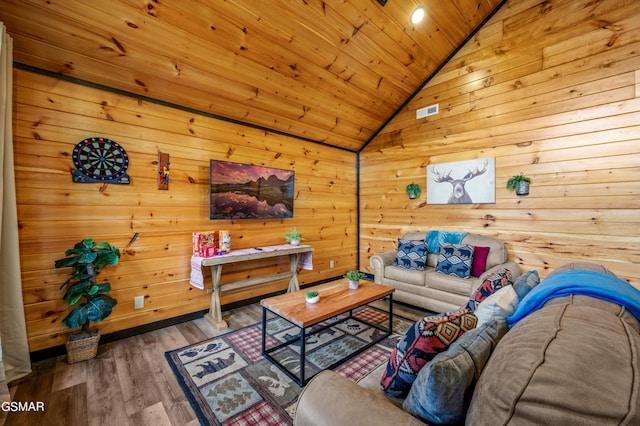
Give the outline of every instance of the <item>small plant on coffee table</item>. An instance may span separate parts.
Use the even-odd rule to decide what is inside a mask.
[[[358,270],[351,270],[346,273],[343,277],[348,279],[349,281],[349,288],[352,289],[357,289],[359,286],[359,280],[363,278],[364,278],[365,274],[362,272]]]
[[[366,276],[365,275],[364,273],[358,270],[350,270],[342,277],[346,278],[351,281],[358,281]]]
[[[319,295],[318,291],[312,290],[311,291],[307,291],[305,294],[305,298],[308,303],[316,303],[319,299]]]

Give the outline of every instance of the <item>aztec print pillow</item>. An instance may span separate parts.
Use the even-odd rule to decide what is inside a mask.
[[[488,275],[480,286],[476,290],[471,297],[466,306],[467,310],[475,311],[480,303],[489,296],[491,295],[504,286],[513,284],[512,275],[509,269],[503,268]]]
[[[389,395],[396,398],[405,398],[420,370],[439,353],[446,351],[451,344],[459,337],[476,326],[477,318],[471,311],[465,309],[423,318],[415,323],[398,343],[392,352],[385,371],[381,380],[381,387]]]
[[[398,248],[395,260],[394,261],[395,266],[406,269],[419,270],[425,270],[426,260],[428,252],[426,243],[423,241],[415,241],[398,239]]]
[[[495,323],[487,323],[466,333],[453,343],[447,351],[439,354],[421,370],[406,399],[403,403],[403,407],[406,411],[430,424],[437,425],[464,424],[465,416],[476,382],[496,345],[508,329],[506,325],[500,326]]]
[[[469,278],[471,272],[471,268],[474,251],[474,246],[467,244],[459,244],[441,243],[436,267],[436,271],[450,275],[457,276],[461,278]]]

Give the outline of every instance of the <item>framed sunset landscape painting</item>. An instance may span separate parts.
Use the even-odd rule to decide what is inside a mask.
[[[294,171],[225,161],[210,160],[210,220],[231,219],[246,219],[293,218],[294,188]]]

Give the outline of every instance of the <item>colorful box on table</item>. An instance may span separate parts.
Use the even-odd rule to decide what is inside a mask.
[[[206,258],[229,253],[231,250],[231,239],[229,230],[221,230],[219,231],[193,232],[192,236],[193,248],[193,255]]]
[[[212,257],[217,254],[218,240],[218,234],[213,231],[207,231],[205,232],[193,232],[192,236],[193,250],[193,255],[200,257]]]
[[[219,239],[218,250],[219,254],[225,254],[230,252],[231,250],[231,242],[230,231],[228,230],[220,230],[219,233]]]

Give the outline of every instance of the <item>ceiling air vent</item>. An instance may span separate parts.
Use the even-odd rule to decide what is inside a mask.
[[[439,104],[436,104],[422,108],[416,110],[416,119],[424,118],[429,116],[434,115],[439,113]]]

